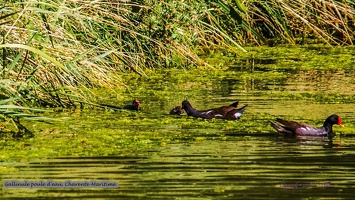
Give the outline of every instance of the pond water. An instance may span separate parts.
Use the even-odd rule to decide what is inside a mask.
[[[4,198],[46,198],[51,197],[88,199],[258,199],[351,199],[355,191],[355,97],[355,72],[353,71],[355,50],[347,48],[338,49],[300,48],[291,53],[289,49],[251,49],[253,56],[247,55],[218,58],[221,67],[202,69],[198,68],[187,70],[174,69],[153,71],[148,77],[133,75],[122,76],[131,85],[130,90],[110,91],[102,91],[102,103],[122,105],[120,98],[129,99],[139,98],[142,104],[142,110],[138,112],[122,111],[110,111],[98,109],[68,112],[58,112],[51,115],[63,120],[49,125],[30,124],[31,129],[36,131],[34,138],[3,142],[0,168],[2,182],[11,180],[46,181],[50,180],[64,184],[68,180],[80,182],[93,180],[99,182],[105,180],[118,183],[118,188],[7,188],[3,185],[1,192]],[[337,136],[332,139],[320,137],[284,137],[277,134],[269,125],[269,121],[279,117],[320,126],[327,116],[334,113],[341,116],[346,127],[333,126]],[[170,109],[180,104],[186,98],[198,109],[222,106],[239,100],[240,105],[249,104],[240,121],[208,120],[195,119],[185,116],[172,116],[168,115]],[[267,55],[273,55],[270,60]]]
[[[42,197],[67,197],[103,199],[111,198],[136,199],[255,199],[303,199],[307,198],[318,199],[351,199],[355,191],[355,144],[355,137],[338,138],[332,142],[324,138],[287,138],[270,136],[246,136],[229,137],[224,141],[213,140],[174,142],[162,147],[150,150],[139,155],[123,156],[81,157],[63,157],[34,161],[24,165],[16,166],[19,171],[13,174],[4,175],[1,179],[12,180],[51,180],[63,183],[68,180],[77,181],[92,180],[99,181],[108,180],[117,182],[120,187],[102,189],[88,188],[72,189],[68,188],[20,189],[7,188],[3,190],[7,197],[26,197],[26,199]]]

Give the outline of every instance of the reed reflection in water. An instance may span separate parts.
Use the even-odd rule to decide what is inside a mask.
[[[100,181],[106,180],[118,182],[119,188],[72,188],[57,189],[39,188],[31,189],[23,188],[19,189],[7,188],[2,189],[3,197],[35,199],[42,197],[113,199],[119,198],[130,199],[251,199],[278,199],[282,198],[295,199],[313,198],[322,199],[334,198],[339,199],[351,199],[355,191],[355,151],[354,137],[336,138],[332,141],[322,137],[308,138],[286,138],[269,135],[267,136],[229,136],[226,141],[214,140],[170,143],[157,149],[136,155],[122,157],[118,156],[94,157],[66,157],[46,159],[24,165],[16,166],[18,171],[3,175],[1,180],[49,180],[65,182],[66,180],[79,181],[91,180]]]

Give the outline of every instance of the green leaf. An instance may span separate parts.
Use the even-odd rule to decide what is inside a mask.
[[[229,6],[222,1],[220,0],[215,1],[217,2],[212,2],[213,4],[217,4],[220,8],[221,6],[221,8],[224,12],[229,13],[230,11]]]
[[[239,0],[235,0],[235,3],[239,9],[239,11],[243,12],[244,14],[246,11],[246,9],[242,2]]]
[[[230,11],[229,13],[231,17],[235,19],[238,23],[238,24],[242,24],[243,19],[242,18],[234,8],[235,7],[230,6]]]
[[[47,110],[39,109],[32,108],[19,106],[15,105],[0,105],[0,109],[14,109],[27,110],[39,112],[48,112]]]
[[[63,71],[68,72],[67,68],[52,57],[51,57],[47,54],[37,49],[27,45],[19,44],[0,44],[0,48],[16,48],[25,49],[33,52],[39,55],[48,60],[58,67],[62,69]]]
[[[7,103],[20,99],[18,97],[14,97],[14,98],[5,99],[0,101],[0,106],[4,104],[8,104]]]

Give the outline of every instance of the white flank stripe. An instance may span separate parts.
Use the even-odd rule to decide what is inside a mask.
[[[241,117],[242,114],[237,112],[237,113],[234,114],[234,115],[236,118]]]

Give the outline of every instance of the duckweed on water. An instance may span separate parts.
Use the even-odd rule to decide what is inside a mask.
[[[213,60],[214,68],[166,69],[162,70],[146,71],[147,76],[142,76],[132,73],[126,73],[121,76],[126,82],[127,88],[116,88],[109,90],[94,89],[101,98],[97,102],[120,106],[136,98],[142,102],[140,112],[106,110],[94,107],[81,110],[48,113],[46,116],[59,119],[51,124],[23,122],[29,129],[34,131],[34,137],[16,140],[9,137],[2,137],[0,142],[1,146],[1,153],[0,160],[4,165],[0,168],[2,172],[9,170],[10,161],[14,161],[61,156],[93,156],[116,155],[132,155],[174,142],[213,140],[225,140],[236,135],[271,135],[275,133],[268,121],[280,117],[320,126],[326,117],[335,112],[342,117],[345,127],[334,126],[335,132],[343,134],[354,134],[355,92],[354,71],[348,70],[354,63],[354,59],[349,57],[355,50],[351,48],[318,48],[314,50],[310,47],[294,47],[266,48],[248,48],[250,53],[231,57],[216,56],[220,60]],[[212,108],[228,104],[237,100],[242,105],[249,104],[248,108],[239,121],[208,120],[196,119],[185,116],[174,116],[168,115],[171,108],[181,104],[186,98],[198,109]],[[265,59],[271,59],[267,62],[255,62],[251,71],[250,55],[256,60]],[[327,66],[339,67],[335,70],[325,70]],[[215,56],[209,56],[206,60],[212,61]]]
[[[246,67],[247,70],[253,63],[258,67],[268,70],[272,69],[303,70],[351,70],[354,68],[355,60],[354,56],[355,52],[355,48],[353,46],[345,47],[338,46],[334,47],[319,45],[308,45],[298,46],[287,45],[270,48],[265,46],[263,47],[246,47],[247,53],[241,53],[237,55],[229,55],[231,54],[222,55],[218,54],[206,56],[205,59],[209,62],[215,65],[233,65]]]

